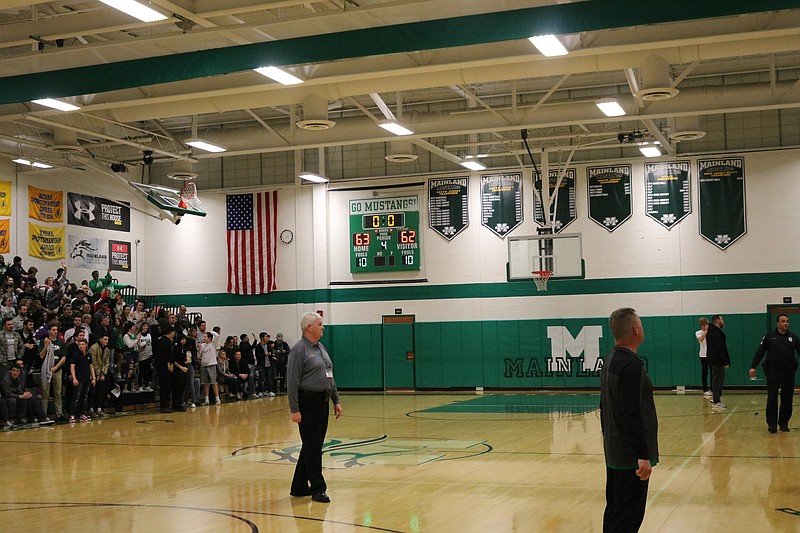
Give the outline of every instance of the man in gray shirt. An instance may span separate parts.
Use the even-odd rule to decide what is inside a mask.
[[[322,471],[322,448],[327,430],[330,401],[333,400],[336,419],[343,415],[337,388],[333,377],[332,362],[325,348],[319,341],[323,334],[322,317],[316,313],[305,313],[301,320],[302,337],[292,348],[288,356],[287,371],[287,390],[292,422],[298,423],[302,446],[295,470],[290,492],[292,496],[312,496],[313,501],[326,503],[331,501],[326,493],[327,487]]]

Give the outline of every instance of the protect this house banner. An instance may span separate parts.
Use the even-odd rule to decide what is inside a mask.
[[[669,230],[691,212],[690,175],[690,161],[674,161],[676,162],[645,163],[645,181],[646,215],[654,220]]]
[[[36,220],[53,223],[59,223],[63,222],[63,191],[51,191],[29,186],[29,217]]]
[[[746,233],[744,158],[705,159],[698,161],[699,187],[699,218],[701,236],[719,248],[724,250]]]
[[[522,186],[522,173],[517,173],[505,174],[481,175],[481,223],[498,236],[503,238],[523,222]]]
[[[612,232],[632,216],[631,179],[632,165],[615,165],[617,166],[587,167],[588,205],[589,218],[610,232]]]
[[[551,200],[550,211],[550,218],[553,232],[557,234],[577,219],[576,198],[576,169],[569,168],[564,171],[563,178],[558,186],[557,197],[556,192],[560,170],[549,170],[549,195]],[[538,194],[534,194],[534,220],[541,226],[545,226],[545,219],[541,199]]]
[[[68,224],[101,229],[106,229],[126,232],[130,232],[130,209],[128,205],[99,197],[74,193],[69,192],[68,197]]]
[[[437,233],[446,239],[451,240],[469,225],[468,208],[468,177],[459,177],[457,178],[433,179],[429,180],[429,226]]]

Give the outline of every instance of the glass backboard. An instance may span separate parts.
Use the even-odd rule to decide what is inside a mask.
[[[508,237],[508,280],[528,280],[533,278],[532,271],[549,270],[553,272],[551,278],[583,278],[585,274],[582,253],[581,234],[553,234],[551,235],[537,235],[513,237]]]
[[[188,214],[205,217],[207,213],[200,209],[188,205],[184,208],[179,206],[180,200],[180,190],[158,185],[150,185],[134,182],[130,182],[131,186],[144,196],[147,200],[160,209],[182,215]]]

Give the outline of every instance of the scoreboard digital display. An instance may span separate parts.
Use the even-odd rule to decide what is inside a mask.
[[[350,273],[385,272],[411,270],[420,270],[419,215],[417,197],[404,197],[400,198],[375,200],[354,200],[350,202],[350,249]]]

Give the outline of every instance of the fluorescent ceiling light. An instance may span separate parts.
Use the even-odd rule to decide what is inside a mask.
[[[185,144],[189,145],[202,150],[215,153],[225,152],[227,150],[224,146],[213,144],[202,139],[198,138],[189,138],[191,139],[186,139]]]
[[[643,144],[639,146],[640,153],[646,157],[659,157],[663,155],[659,145],[657,144]]]
[[[325,183],[329,181],[329,178],[310,172],[303,172],[298,175],[303,180],[315,183]]]
[[[608,117],[613,117],[622,116],[626,114],[625,110],[620,105],[617,100],[613,99],[605,99],[596,101],[596,106]]]
[[[42,99],[32,100],[32,102],[40,105],[56,109],[63,111],[72,111],[81,109],[80,107],[72,104],[49,98]]]
[[[460,165],[470,170],[479,171],[486,170],[487,166],[477,161],[470,160],[466,160],[461,162],[460,161]]]
[[[303,83],[303,80],[295,76],[276,67],[270,66],[253,69],[260,74],[284,85],[294,85]]]
[[[389,120],[384,120],[377,123],[380,127],[396,135],[401,136],[410,135],[414,133],[413,131],[409,129],[395,121]]]
[[[485,153],[481,153],[479,154],[474,154],[476,155],[470,154],[466,155],[465,154],[464,159],[485,158],[489,156],[490,155]]]
[[[123,12],[143,22],[154,22],[168,19],[168,17],[159,12],[137,2],[133,0],[99,0],[103,3],[113,8]]]
[[[542,54],[548,57],[568,55],[568,51],[567,50],[555,35],[544,35],[531,37],[528,39]]]
[[[47,164],[34,161],[27,160],[25,159],[19,158],[12,161],[20,164],[37,168],[48,169],[53,168],[53,166]]]

